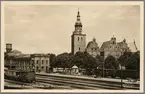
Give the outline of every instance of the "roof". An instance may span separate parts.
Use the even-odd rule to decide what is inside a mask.
[[[37,53],[33,54],[30,55],[33,57],[49,57],[51,55],[47,54]]]
[[[72,68],[78,68],[75,64]]]
[[[87,48],[91,46],[92,44],[96,44],[94,45],[98,47],[98,44],[96,42],[92,41],[91,41],[87,44]]]
[[[12,50],[14,51],[11,51],[11,53],[21,53],[21,51],[16,50]]]
[[[106,41],[105,43],[104,41],[101,47],[101,49],[107,48],[110,43],[110,41]]]
[[[17,58],[30,58],[30,54],[21,54],[17,56],[14,57]]]
[[[88,42],[86,49],[87,48],[88,48],[92,45],[96,45],[94,46],[98,48],[98,43],[97,45],[96,40],[97,39],[93,38],[92,41]]]
[[[117,46],[121,47],[123,44],[123,42],[119,42],[118,41]]]

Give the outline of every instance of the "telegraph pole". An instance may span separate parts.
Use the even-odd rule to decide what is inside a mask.
[[[122,64],[121,66],[121,90],[123,87],[123,82],[122,75],[123,77],[122,73],[123,75],[122,71],[123,73],[122,68]]]

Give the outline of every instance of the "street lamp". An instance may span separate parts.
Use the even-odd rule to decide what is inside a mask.
[[[104,77],[104,61],[103,63],[103,79]]]
[[[122,75],[123,77],[122,65],[121,66],[121,90],[123,87],[123,82]]]

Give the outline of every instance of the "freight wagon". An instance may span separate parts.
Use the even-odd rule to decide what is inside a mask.
[[[5,73],[4,78],[6,79],[18,81],[25,82],[30,82],[28,83],[35,81],[35,72],[33,71],[26,71],[12,70],[6,70],[5,68]]]

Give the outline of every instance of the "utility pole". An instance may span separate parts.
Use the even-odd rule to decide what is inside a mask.
[[[104,60],[103,62],[103,79],[104,77]]]
[[[121,66],[121,90],[123,87],[123,82],[122,75],[123,77],[122,65]]]

